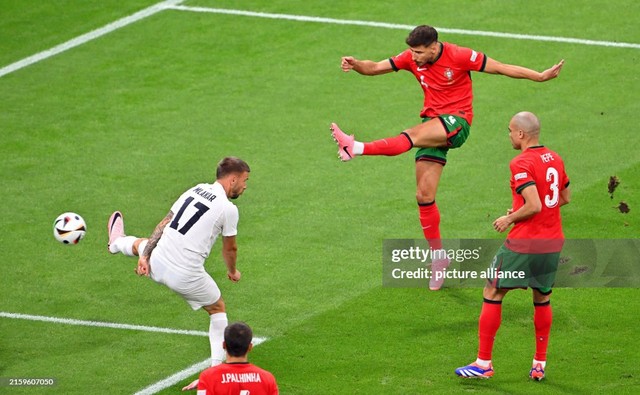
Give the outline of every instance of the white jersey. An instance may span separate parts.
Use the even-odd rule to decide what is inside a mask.
[[[183,193],[170,209],[174,214],[172,219],[165,227],[161,237],[152,253],[152,261],[157,259],[181,272],[204,272],[204,263],[210,252],[217,238],[221,234],[226,237],[236,235],[239,216],[237,207],[229,201],[223,187],[216,181],[214,184],[199,184]]]

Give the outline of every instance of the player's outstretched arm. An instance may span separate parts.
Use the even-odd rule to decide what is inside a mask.
[[[485,67],[484,72],[492,74],[498,74],[507,76],[513,78],[524,79],[528,79],[533,81],[542,82],[550,80],[558,76],[564,64],[564,60],[563,60],[542,72],[538,72],[528,68],[520,66],[507,64],[502,63],[488,57]]]
[[[363,75],[371,75],[369,76],[384,74],[393,71],[390,61],[387,59],[382,61],[376,62],[369,60],[359,60],[351,56],[346,56],[341,58],[341,67],[342,71],[347,72],[353,70]]]

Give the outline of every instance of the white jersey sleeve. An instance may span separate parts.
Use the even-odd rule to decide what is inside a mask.
[[[222,235],[225,237],[236,236],[237,234],[237,228],[239,217],[239,213],[237,208],[234,204],[229,204],[226,209],[224,215],[224,219],[222,231]]]

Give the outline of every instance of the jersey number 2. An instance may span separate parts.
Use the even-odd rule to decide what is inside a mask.
[[[551,196],[545,194],[545,205],[549,208],[553,208],[558,204],[559,198],[559,178],[558,171],[553,167],[548,167],[546,175],[546,181],[550,182],[549,187],[551,192]]]
[[[181,234],[185,235],[191,228],[202,216],[205,213],[209,210],[209,207],[205,205],[200,202],[196,202],[194,206],[197,210],[184,226],[178,230],[178,226],[179,221],[183,214],[186,209],[189,205],[194,199],[194,197],[188,197],[183,204],[176,215],[171,222],[170,227],[177,230]]]

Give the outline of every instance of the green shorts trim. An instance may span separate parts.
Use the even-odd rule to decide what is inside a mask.
[[[550,253],[534,254],[518,253],[510,250],[503,244],[496,254],[490,267],[490,275],[488,280],[494,288],[533,288],[538,290],[542,293],[550,293],[554,284],[560,256],[560,252]]]
[[[416,162],[417,161],[425,160],[440,163],[444,166],[447,161],[447,153],[449,149],[458,148],[462,146],[469,136],[470,130],[470,126],[464,118],[458,116],[447,114],[443,114],[438,117],[447,132],[447,147],[427,148],[422,148],[418,149],[415,155]],[[425,117],[422,122],[426,122],[434,118]]]

